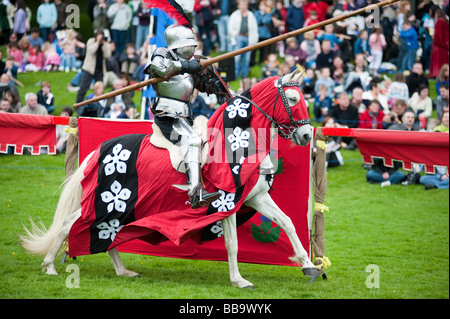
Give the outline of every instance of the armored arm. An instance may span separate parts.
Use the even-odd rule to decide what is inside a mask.
[[[174,75],[184,73],[195,74],[202,71],[202,68],[198,60],[184,61],[178,61],[173,58],[168,50],[164,48],[158,48],[154,52],[150,63],[144,68],[144,73],[152,75],[153,77],[168,78]]]

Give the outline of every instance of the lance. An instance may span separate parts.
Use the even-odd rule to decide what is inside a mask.
[[[215,63],[232,58],[239,55],[265,47],[286,39],[297,36],[316,29],[321,28],[327,25],[342,21],[351,17],[364,14],[370,12],[375,12],[380,8],[394,3],[401,0],[386,0],[354,11],[348,12],[336,17],[299,29],[277,36],[237,50],[226,53],[216,57],[202,60],[199,61],[203,69]],[[93,98],[73,105],[74,109],[105,99],[132,91],[167,80],[167,78],[152,78],[140,82]]]

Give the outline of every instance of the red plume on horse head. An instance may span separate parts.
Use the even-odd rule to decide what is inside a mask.
[[[192,26],[182,7],[174,0],[143,0],[150,8],[157,8],[165,12],[169,16],[177,21],[177,24],[192,28]]]

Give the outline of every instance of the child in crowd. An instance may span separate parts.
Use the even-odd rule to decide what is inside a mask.
[[[329,24],[324,27],[324,31],[319,31],[318,37],[317,38],[319,41],[326,40],[330,41],[332,50],[336,52],[339,48],[338,44],[342,41],[341,40],[335,33],[334,25],[333,24]]]
[[[48,113],[50,114],[55,110],[54,101],[54,96],[52,92],[51,91],[51,86],[49,82],[45,81],[41,83],[41,90],[38,91],[37,94],[38,103],[46,108]]]
[[[8,46],[8,56],[12,56],[14,59],[14,65],[18,67],[19,67],[22,65],[23,61],[23,54],[21,50],[20,50],[17,42],[11,42]]]
[[[400,72],[398,72],[394,77],[394,82],[391,83],[388,89],[387,94],[388,103],[389,103],[391,109],[392,109],[394,105],[396,100],[400,99],[406,101],[409,99],[409,91],[404,74]]]
[[[297,39],[294,37],[290,38],[289,37],[286,41],[287,47],[285,51],[285,55],[291,55],[295,58],[295,63],[298,63],[303,66],[307,58],[307,53],[302,49],[298,43]]]
[[[49,42],[45,42],[43,46],[42,47],[42,51],[44,54],[44,64],[43,68],[47,71],[56,71],[61,63],[61,60],[54,46]]]
[[[316,75],[313,69],[310,68],[306,70],[302,86],[303,93],[305,98],[308,99],[314,98],[316,96],[315,91],[315,86],[317,79]]]
[[[300,46],[303,51],[306,52],[307,56],[306,60],[308,68],[315,68],[316,65],[316,61],[317,57],[321,52],[320,42],[316,39],[315,40],[315,36],[314,32],[310,31],[304,34],[304,39],[301,43]]]
[[[135,45],[131,43],[127,44],[126,49],[121,55],[119,59],[119,60],[121,67],[121,72],[128,75],[132,76],[138,66],[139,66],[140,58],[135,49]]]
[[[276,54],[272,53],[273,54],[269,54],[264,66],[262,70],[262,77],[263,79],[271,77],[277,75],[279,66],[279,62]]]
[[[66,32],[66,37],[60,42],[60,46],[63,51],[61,58],[61,63],[58,70],[62,71],[65,70],[65,72],[73,71],[77,71],[76,66],[76,47],[84,48],[87,46],[77,39],[77,32],[72,29],[68,29]]]
[[[319,94],[315,96],[314,107],[314,113],[316,122],[322,122],[328,115],[333,103],[331,97],[326,93],[328,93],[328,89],[326,85],[324,84],[320,84],[318,90],[319,88]]]
[[[320,85],[324,84],[327,88],[327,96],[332,97],[333,97],[335,84],[334,80],[331,77],[330,68],[326,67],[323,67],[320,71],[320,77],[315,84],[315,94],[316,96],[320,94],[319,89]]]
[[[44,60],[44,54],[43,54],[39,45],[34,45],[33,48],[33,55],[30,55],[27,59],[27,63],[25,66],[25,71],[31,72],[35,72],[39,71],[43,68]]]

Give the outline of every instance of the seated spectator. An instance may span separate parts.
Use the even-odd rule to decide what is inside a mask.
[[[56,50],[54,46],[49,42],[45,42],[43,46],[42,47],[42,51],[44,54],[44,64],[43,69],[47,71],[48,72],[53,71],[57,71],[61,63],[61,59]]]
[[[10,102],[11,108],[13,113],[19,113],[19,112],[22,107],[22,106],[19,94],[14,90],[7,90],[5,94],[5,98]]]
[[[407,101],[408,107],[412,108],[416,115],[421,128],[424,129],[426,128],[427,120],[431,117],[433,108],[433,104],[431,99],[429,96],[429,91],[428,86],[424,86],[422,85],[417,92],[415,92],[411,98]]]
[[[408,87],[406,84],[406,80],[404,74],[400,72],[399,72],[395,74],[394,78],[394,82],[391,83],[388,89],[387,96],[387,98],[390,108],[393,108],[394,105],[396,100],[399,99],[406,101],[409,99],[409,92]]]
[[[409,96],[411,97],[414,93],[418,91],[419,87],[423,85],[428,87],[429,86],[429,82],[427,77],[423,74],[423,68],[422,63],[418,62],[413,64],[412,73],[408,76],[406,78],[406,83],[408,87]]]
[[[325,84],[321,84],[318,89],[319,93],[315,98],[314,105],[314,110],[313,110],[315,117],[316,122],[322,122],[328,115],[329,111],[332,107],[332,100],[330,96],[328,96],[328,89],[326,85]]]
[[[342,57],[340,55],[336,55],[333,59],[332,77],[336,84],[340,83],[341,76],[343,80],[343,78],[347,72],[347,66],[344,61]]]
[[[63,71],[68,72],[71,70],[73,71],[77,71],[76,64],[76,51],[77,47],[85,49],[86,45],[77,39],[77,32],[72,29],[66,30],[66,37],[60,42],[60,46],[63,51],[61,58],[61,63],[59,67],[59,71]]]
[[[372,78],[371,79],[370,73],[366,70],[365,65],[365,59],[363,54],[358,54],[355,56],[354,63],[355,65],[353,70],[347,73],[344,78],[344,90],[348,93],[352,92],[355,87],[361,87],[365,90],[367,89],[370,82]]]
[[[447,174],[447,168],[445,167],[436,167],[436,174],[427,174],[420,177],[420,184],[424,185],[425,190],[436,189],[434,188],[441,189],[449,189],[449,177]]]
[[[439,89],[439,91],[440,95],[437,97],[436,102],[436,106],[437,118],[439,119],[441,118],[443,113],[449,111],[449,85],[447,84],[442,84]]]
[[[307,54],[300,46],[295,37],[291,37],[293,38],[288,38],[286,41],[287,48],[285,50],[285,55],[291,55],[294,57],[295,63],[299,63],[300,65],[304,65],[307,59]]]
[[[380,85],[381,80],[378,78],[374,78],[376,79],[371,80],[369,84],[369,91],[364,92],[363,95],[363,100],[365,100],[369,102],[373,100],[377,100],[380,104],[382,106],[382,110],[387,113],[389,113],[390,108],[389,107],[387,99],[381,92],[381,83]]]
[[[307,53],[306,63],[308,68],[312,68],[315,69],[316,67],[316,60],[318,56],[321,52],[321,47],[320,43],[316,38],[315,40],[315,35],[313,31],[309,31],[304,34],[304,39],[301,43],[300,46],[303,51]]]
[[[395,124],[402,124],[402,118],[403,114],[407,108],[407,104],[404,100],[398,99],[397,98],[391,111],[383,117],[383,128],[386,129]],[[413,122],[414,124],[414,119]]]
[[[109,98],[106,102],[105,117],[110,118],[116,118],[129,106],[134,106],[132,99],[133,92],[126,92],[128,93],[121,94],[114,97]],[[113,86],[113,91],[118,90],[126,86],[126,81],[120,78],[114,81]]]
[[[439,126],[435,127],[433,131],[436,132],[443,132],[448,133],[449,131],[449,111],[444,111],[441,117],[441,123]]]
[[[18,43],[17,42],[13,42],[8,45],[8,56],[12,56],[14,59],[14,65],[19,68],[22,65],[23,61],[23,54],[19,47]]]
[[[33,48],[36,44],[37,45],[41,48],[44,43],[44,41],[40,36],[40,32],[39,28],[35,27],[34,28],[33,27],[29,36],[28,34],[29,42],[30,40],[30,44]]]
[[[134,106],[127,106],[125,110],[118,116],[116,117],[119,119],[136,119],[138,115],[137,110]]]
[[[78,115],[80,117],[103,117],[105,112],[106,102],[108,102],[104,99],[97,102],[95,102],[77,109]],[[94,83],[93,92],[87,96],[87,100],[91,99],[104,94],[105,87],[103,82],[99,81]]]
[[[365,111],[367,107],[366,106],[363,102],[364,101],[362,95],[363,97],[363,89],[360,87],[355,87],[352,92],[351,103],[354,107],[358,109],[358,113],[360,114],[364,112]]]
[[[359,124],[359,114],[357,108],[350,104],[349,93],[343,92],[338,95],[337,104],[329,110],[329,115],[339,124],[344,127],[357,128]],[[353,138],[349,137],[344,137],[342,142],[346,143],[346,149],[355,150],[356,148],[356,143]]]
[[[56,149],[58,154],[65,152],[66,147],[68,138],[69,137],[69,133],[65,131],[65,130],[67,126],[63,125],[56,125],[56,132],[57,140]],[[60,116],[65,117],[69,117],[73,115],[73,110],[71,107],[67,107],[62,110]]]
[[[18,69],[18,68],[14,63],[15,60],[13,56],[8,56],[6,59],[5,65],[3,71],[2,69],[2,74],[4,73],[8,74],[11,78],[17,79]]]
[[[390,185],[401,183],[405,178],[405,174],[399,170],[402,166],[402,162],[394,161],[393,167],[388,167],[384,165],[383,160],[384,159],[376,158],[373,161],[374,163],[371,168],[367,171],[366,176],[367,181],[372,184],[381,183],[381,187],[392,186]]]
[[[404,112],[401,117],[401,123],[396,123],[388,127],[389,130],[393,130],[412,131],[419,131],[420,127],[414,123],[415,121],[415,114],[413,110],[409,108],[407,108]]]
[[[132,43],[128,43],[130,44],[127,44],[126,49],[120,56],[119,61],[121,68],[121,73],[126,74],[132,76],[136,69],[139,65],[140,60],[139,55],[135,52],[135,47]]]
[[[441,68],[437,77],[436,78],[435,83],[436,91],[440,96],[440,87],[441,85],[445,85],[449,86],[449,64],[444,64]]]
[[[52,92],[51,91],[51,86],[49,82],[45,81],[41,83],[41,90],[38,91],[37,94],[38,103],[46,108],[48,113],[51,114],[55,110],[54,101],[54,96]]]
[[[321,53],[317,56],[316,63],[316,69],[320,69],[324,67],[327,67],[331,69],[333,66],[333,59],[335,54],[332,50],[331,46],[331,42],[328,40],[323,40],[321,46]]]
[[[0,113],[12,113],[12,110],[11,105],[8,99],[4,98],[1,98],[0,101]]]
[[[277,54],[272,53],[270,54],[269,54],[262,69],[262,79],[265,79],[270,77],[275,76],[278,74],[279,62],[277,58]]]
[[[323,67],[320,71],[320,76],[318,80],[316,81],[315,86],[315,94],[316,96],[320,95],[319,88],[320,85],[324,84],[327,88],[327,96],[331,98],[334,94],[334,90],[335,84],[334,80],[331,78],[330,73],[330,68],[326,67]]]
[[[315,93],[315,84],[317,80],[316,75],[313,69],[310,68],[306,70],[304,78],[302,84],[301,84],[304,96],[307,99],[314,98],[316,94]]]
[[[361,114],[359,120],[359,128],[374,129],[381,129],[383,128],[382,121],[383,123],[384,114],[382,110],[381,111],[381,106],[379,102],[376,100],[372,100],[369,104],[366,110],[362,113]]]
[[[343,157],[340,151],[342,139],[342,137],[335,136],[335,137],[330,136],[330,139],[327,144],[327,148],[325,149],[326,157],[326,167],[335,167],[344,165]],[[322,127],[338,127],[334,121],[334,119],[330,117],[325,117],[322,123]]]
[[[25,96],[25,100],[26,104],[25,106],[21,108],[20,113],[25,114],[44,115],[48,115],[47,109],[43,106],[39,104],[38,103],[37,95],[34,93],[27,93]]]
[[[14,81],[12,79],[7,73],[3,73],[0,77],[0,89],[5,92],[10,90],[14,91],[19,97],[19,93],[16,86]]]
[[[43,54],[39,45],[34,45],[33,48],[33,55],[30,55],[27,59],[27,63],[25,66],[25,71],[32,72],[36,72],[40,71],[43,67],[44,63],[44,54]]]

